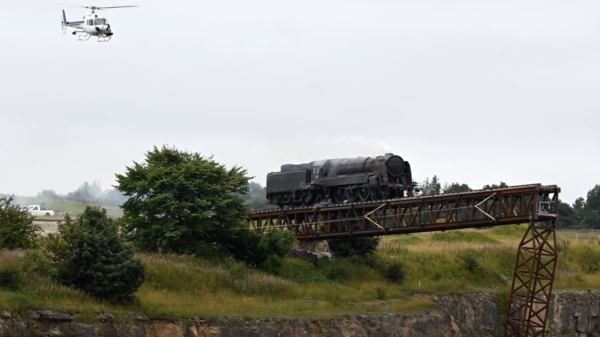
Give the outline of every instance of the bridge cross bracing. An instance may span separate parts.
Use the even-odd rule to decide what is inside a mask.
[[[401,198],[358,203],[334,204],[311,207],[299,207],[287,209],[256,211],[251,214],[250,221],[252,228],[259,234],[269,228],[283,228],[293,231],[299,240],[331,239],[358,236],[374,236],[448,230],[466,228],[475,228],[524,223],[529,222],[531,215],[535,221],[553,220],[558,206],[558,194],[561,190],[556,186],[543,186],[539,184],[534,184],[491,190],[480,190],[468,192],[422,197]]]
[[[528,228],[519,246],[505,330],[505,337],[544,337],[546,322],[557,259],[555,228],[558,212],[560,187],[553,185],[531,184],[498,189],[480,190],[467,192],[421,197],[402,198],[356,203],[324,204],[313,207],[299,207],[286,209],[255,211],[250,216],[250,224],[258,235],[271,228],[281,228],[293,231],[299,241],[306,241],[368,236],[377,236],[488,227],[529,223]]]

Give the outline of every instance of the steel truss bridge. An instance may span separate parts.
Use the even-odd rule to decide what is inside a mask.
[[[555,228],[558,216],[560,188],[555,185],[530,184],[499,189],[480,190],[432,196],[403,198],[355,203],[329,204],[312,207],[299,207],[286,209],[266,210],[252,212],[249,220],[253,229],[259,234],[270,228],[283,228],[293,231],[299,241],[307,241],[439,231],[473,228],[479,228],[528,223],[529,227],[519,245],[513,279],[504,337],[525,337],[544,336],[557,260]]]

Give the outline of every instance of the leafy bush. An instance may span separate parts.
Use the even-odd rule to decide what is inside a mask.
[[[463,267],[470,272],[474,272],[478,267],[479,269],[479,262],[477,256],[478,258],[479,253],[477,250],[471,249],[467,249],[458,253],[457,256],[459,259]]]
[[[600,252],[597,251],[588,246],[581,246],[579,250],[577,258],[580,266],[585,273],[592,274],[600,271]]]
[[[0,289],[3,289],[13,291],[18,291],[20,287],[23,282],[23,278],[21,272],[16,264],[9,262],[5,262],[0,267]]]
[[[261,236],[262,249],[264,249],[268,257],[264,263],[264,269],[273,273],[278,274],[282,265],[284,256],[287,255],[289,250],[295,241],[296,239],[295,235],[292,231],[278,229],[276,230],[270,230]]]
[[[376,250],[381,238],[379,237],[359,237],[357,238],[339,239],[329,240],[328,242],[332,251],[336,257],[366,256],[372,253]]]
[[[391,282],[397,283],[401,283],[403,282],[405,277],[404,272],[404,271],[401,264],[397,263],[393,263],[387,270],[385,275],[387,280]]]
[[[261,244],[261,236],[257,235],[253,232],[245,229],[241,229],[233,232],[221,242],[221,246],[232,256],[237,260],[244,262],[248,265],[254,267],[258,267],[268,258],[268,254]]]
[[[15,200],[11,197],[0,197],[0,248],[13,249],[26,249],[35,246],[35,242],[39,235],[41,228],[33,223],[33,217],[27,212],[21,210],[11,203]]]
[[[132,300],[133,295],[141,285],[145,277],[145,269],[140,260],[133,259],[133,250],[125,245],[119,236],[117,226],[106,216],[106,210],[88,206],[76,221],[72,221],[69,216],[65,217],[65,223],[59,224],[58,233],[49,235],[47,249],[52,255],[53,263],[56,270],[55,277],[60,283],[79,289],[93,297],[113,303],[124,303]]]
[[[332,281],[340,283],[345,283],[349,281],[350,279],[350,272],[344,266],[338,265],[334,265],[334,266],[325,270],[326,277]]]
[[[295,235],[291,231],[278,229],[269,231],[259,236],[253,232],[245,229],[241,229],[231,234],[221,243],[235,259],[245,262],[248,266],[257,267],[261,266],[263,269],[273,273],[278,273],[282,264],[283,258],[288,252],[295,240]]]

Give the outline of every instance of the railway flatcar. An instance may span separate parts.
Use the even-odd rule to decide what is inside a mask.
[[[416,185],[412,180],[410,164],[401,157],[392,153],[386,153],[385,155],[373,157],[363,157],[319,160],[301,164],[283,164],[280,172],[271,172],[267,174],[266,191],[266,196],[270,203],[282,207],[309,206],[323,202],[339,203],[348,202],[359,202],[397,198],[414,195]]]

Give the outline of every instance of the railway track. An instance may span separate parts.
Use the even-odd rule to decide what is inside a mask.
[[[259,210],[251,213],[249,221],[253,229],[259,234],[270,228],[285,228],[293,231],[299,240],[330,239],[357,236],[373,236],[481,227],[526,223],[531,219],[535,221],[544,221],[553,219],[557,216],[559,187],[555,185],[529,184],[497,189],[480,190],[432,196],[409,197],[374,201],[330,204],[269,210]]]

